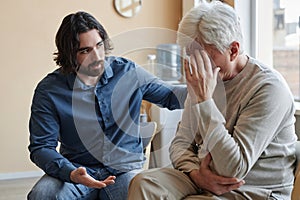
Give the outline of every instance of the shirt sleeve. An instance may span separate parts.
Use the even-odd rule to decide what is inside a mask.
[[[70,172],[77,168],[59,153],[57,152],[56,148],[58,144],[59,128],[59,119],[55,113],[55,109],[48,96],[43,92],[45,88],[38,87],[35,92],[32,103],[31,110],[31,114],[29,123],[30,137],[30,143],[29,147],[30,155],[30,159],[47,174],[51,176],[55,177],[67,182],[71,182],[70,177]]]
[[[139,81],[140,87],[143,93],[143,99],[155,104],[161,107],[165,107],[169,109],[170,110],[178,109],[182,109],[184,107],[184,103],[187,96],[187,90],[186,86],[181,85],[177,85],[177,86],[169,84],[165,82],[148,72],[141,67],[137,67],[136,70],[137,78]]]

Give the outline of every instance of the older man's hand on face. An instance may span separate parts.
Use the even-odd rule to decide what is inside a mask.
[[[200,50],[196,49],[190,57],[189,61],[185,60],[184,65],[188,89],[193,105],[194,104],[202,102],[212,98],[217,82],[217,78],[220,68],[218,67],[213,69],[213,66],[210,59],[208,55],[204,50]]]

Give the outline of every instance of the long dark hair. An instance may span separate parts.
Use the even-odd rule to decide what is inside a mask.
[[[98,30],[99,34],[102,39],[104,43],[105,53],[108,54],[113,48],[111,41],[109,38],[107,33],[104,28],[93,16],[88,13],[80,11],[76,13],[67,15],[63,20],[56,35],[55,44],[56,42],[57,52],[54,53],[54,60],[58,66],[61,66],[62,72],[67,74],[69,73],[76,72],[78,67],[76,56],[79,46],[79,34],[94,29]]]

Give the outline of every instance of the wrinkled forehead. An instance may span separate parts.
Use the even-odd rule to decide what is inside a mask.
[[[188,56],[188,57],[194,54],[196,50],[202,51],[203,49],[211,59],[215,57],[216,54],[220,52],[213,44],[205,44],[200,42],[196,40],[195,40],[190,43],[184,48],[183,49],[183,57]]]
[[[195,39],[192,41],[186,46],[185,46],[184,50],[185,48],[185,54],[189,56],[195,52],[195,50],[204,50],[204,45],[196,39]]]

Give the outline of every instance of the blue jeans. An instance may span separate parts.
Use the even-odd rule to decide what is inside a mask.
[[[131,179],[142,170],[135,170],[126,173],[122,173],[116,176],[115,184],[106,187],[101,189],[90,188],[81,184],[76,184],[65,182],[51,176],[45,175],[39,180],[28,194],[27,199],[32,200],[95,200],[127,200],[128,188]],[[86,168],[88,173],[93,177],[98,180],[103,180],[111,174],[104,168],[97,169],[91,168]]]

